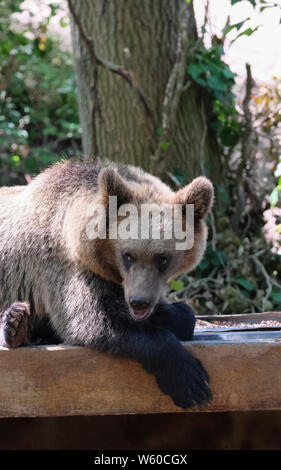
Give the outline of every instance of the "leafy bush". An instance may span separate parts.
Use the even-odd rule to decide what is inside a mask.
[[[242,126],[236,118],[238,114],[234,105],[235,97],[232,91],[235,81],[234,82],[235,75],[228,66],[222,59],[224,52],[222,45],[214,45],[207,50],[202,41],[197,41],[190,50],[187,59],[187,71],[190,77],[207,92],[210,104],[211,112],[216,116],[209,125],[215,131],[223,146],[234,146],[238,142],[242,132]]]
[[[281,257],[271,251],[262,238],[255,237],[250,240],[246,237],[243,239],[238,237],[229,228],[216,235],[216,243],[209,242],[203,260],[195,271],[176,280],[171,280],[169,299],[173,301],[187,299],[191,303],[197,314],[236,314],[257,311],[265,311],[280,310],[281,294],[281,285],[278,281],[278,275],[281,271]]]
[[[244,312],[280,310],[281,296],[281,284],[279,280],[281,271],[280,225],[281,215],[280,203],[281,187],[280,124],[281,89],[280,80],[275,76],[273,84],[251,84],[249,70],[243,93],[242,106],[237,107],[237,98],[233,93],[235,75],[223,59],[223,45],[227,34],[232,33],[231,44],[242,36],[251,36],[259,26],[252,29],[245,25],[249,18],[230,26],[228,19],[220,38],[212,35],[210,46],[204,38],[208,25],[208,2],[207,2],[204,25],[201,29],[202,35],[196,41],[190,42],[186,60],[187,81],[193,81],[204,93],[206,98],[207,124],[218,139],[220,145],[225,177],[221,183],[216,185],[216,210],[208,220],[210,239],[203,260],[194,272],[170,281],[169,301],[188,299],[198,314],[244,313]],[[257,11],[280,6],[274,2],[248,0]],[[259,167],[267,165],[271,169],[279,155],[279,159],[274,174],[264,180],[260,176]],[[180,184],[186,183],[180,170],[173,175]],[[236,4],[241,0],[231,0],[231,4]],[[265,210],[271,203],[271,209]],[[263,215],[267,223],[265,227]]]
[[[65,151],[71,153],[80,148],[81,131],[79,122],[74,74],[71,53],[62,50],[57,40],[47,36],[46,24],[41,25],[37,33],[27,34],[31,31],[15,32],[10,27],[10,16],[13,11],[19,9],[18,2],[13,3],[1,1],[0,6],[6,9],[6,21],[2,20],[0,24],[0,82],[1,86],[0,103],[0,184],[5,184],[16,181],[23,181],[23,173],[31,174],[36,173],[64,155]],[[52,8],[51,15],[55,15],[56,9]]]

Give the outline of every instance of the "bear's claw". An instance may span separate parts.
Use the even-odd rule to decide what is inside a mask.
[[[25,345],[29,343],[30,335],[29,320],[30,322],[30,307],[28,302],[14,302],[4,313],[1,328],[2,328],[3,346],[10,348],[13,348]]]

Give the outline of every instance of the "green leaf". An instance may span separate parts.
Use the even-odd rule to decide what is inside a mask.
[[[250,19],[248,16],[246,19],[241,22],[239,22],[235,24],[226,26],[223,31],[226,35],[227,34],[232,30],[235,28],[239,31],[244,24],[244,23]]]
[[[58,155],[53,155],[49,154],[51,155],[43,155],[42,154],[41,159],[45,166],[49,166],[51,164],[59,161],[60,159]]]
[[[279,194],[278,187],[275,187],[272,192],[270,196],[270,199],[271,207],[277,206],[276,205],[278,201]]]
[[[62,17],[60,20],[60,25],[62,28],[66,28],[69,24],[68,17],[66,16],[67,17]]]
[[[279,291],[273,290],[270,295],[270,298],[276,303],[281,303],[281,291]]]
[[[171,143],[169,142],[162,142],[160,145],[160,149],[164,151],[168,149],[170,147]]]
[[[242,131],[241,124],[233,120],[229,122],[223,123],[221,127],[219,127],[218,132],[220,138],[223,145],[227,147],[236,145],[239,140]]]
[[[239,34],[241,35],[245,35],[249,36],[251,35],[257,30],[258,26],[256,28],[252,29],[253,28],[248,28]]]
[[[20,164],[20,160],[21,162],[20,156],[16,155],[14,155],[10,157],[10,163],[11,167],[15,168],[19,166]]]
[[[183,281],[173,280],[170,282],[170,286],[171,290],[176,291],[177,291],[183,288],[184,286],[184,285]]]
[[[156,131],[159,136],[163,135],[164,133],[164,129],[162,128],[158,128],[157,131]]]
[[[205,74],[206,70],[206,68],[201,64],[191,64],[188,68],[187,70],[190,75],[191,75],[194,80],[196,80],[200,75]]]
[[[241,0],[231,0],[231,5],[233,5],[237,3],[243,1]],[[248,0],[252,5],[254,8],[256,5],[256,0]]]
[[[198,77],[200,78],[198,78],[195,80],[197,83],[203,87],[206,87],[207,83],[205,79]]]
[[[226,91],[227,89],[227,85],[225,81],[222,76],[218,75],[212,75],[207,78],[207,83],[209,87],[215,90],[222,91]]]
[[[213,259],[213,264],[216,266],[220,265],[225,266],[227,263],[227,257],[225,251],[221,250],[218,250],[215,252],[218,260],[218,262],[214,262],[214,260]]]
[[[36,173],[38,170],[38,161],[35,157],[31,156],[24,160],[24,166],[27,173]]]
[[[210,263],[208,259],[204,259],[199,265],[199,269],[202,271],[203,271],[209,267]]]
[[[231,71],[229,67],[225,67],[223,71],[223,75],[227,78],[235,78],[237,74]]]
[[[251,282],[248,280],[244,278],[240,278],[236,279],[237,284],[238,284],[244,288],[248,291],[252,291],[255,290],[255,285]]]
[[[253,30],[252,28],[248,28],[240,33],[236,38],[231,41],[231,45],[234,42],[240,37],[244,35],[248,36],[252,35],[255,31],[257,31],[260,25],[256,26]]]

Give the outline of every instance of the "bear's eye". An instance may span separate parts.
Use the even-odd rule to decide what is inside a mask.
[[[170,257],[167,255],[160,255],[157,260],[158,268],[160,272],[164,272],[168,267],[170,262]]]
[[[134,260],[133,256],[128,252],[126,252],[122,254],[123,261],[124,265],[126,268],[127,269],[129,269],[132,264],[133,264]]]

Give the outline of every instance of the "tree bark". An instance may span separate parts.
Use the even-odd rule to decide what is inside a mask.
[[[179,170],[188,181],[200,174],[207,174],[215,181],[219,181],[221,172],[218,148],[216,140],[208,131],[202,91],[190,83],[179,91],[179,99],[171,102],[171,106],[167,108],[167,119],[175,121],[163,131],[165,100],[175,65],[184,59],[184,48],[179,55],[179,36],[183,15],[187,14],[187,41],[197,38],[196,28],[192,3],[188,5],[184,0],[109,0],[69,0],[69,5],[72,12],[72,35],[77,81],[79,109],[83,134],[83,146],[85,159],[90,160],[97,156],[140,166],[165,178]],[[112,66],[120,66],[121,74],[115,73]],[[124,77],[128,71],[132,83]]]

